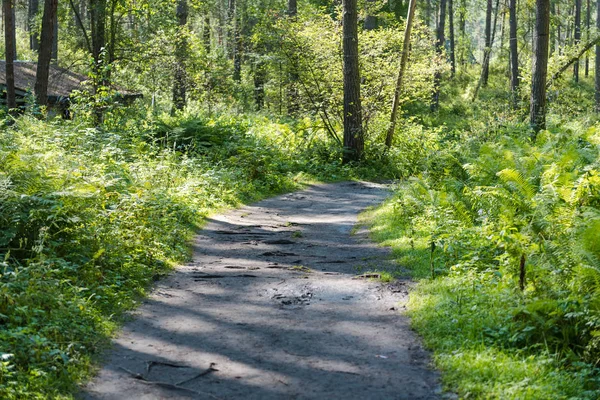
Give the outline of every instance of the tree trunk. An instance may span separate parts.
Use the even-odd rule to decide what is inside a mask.
[[[226,17],[226,33],[227,45],[229,49],[228,53],[233,61],[235,57],[235,52],[236,46],[235,42],[236,34],[235,28],[236,30],[236,9],[237,7],[236,0],[228,0],[228,5]]]
[[[467,42],[466,29],[466,0],[461,0],[461,3],[459,17],[459,30],[460,40],[462,47],[467,45],[466,40]],[[466,63],[466,57],[467,49],[463,48],[459,54],[459,63],[464,67]]]
[[[510,85],[511,93],[513,101],[513,108],[517,106],[518,93],[519,81],[520,77],[519,75],[518,54],[517,27],[517,17],[516,8],[517,0],[509,0],[509,37],[510,59],[510,78],[511,76]]]
[[[360,91],[360,75],[358,57],[358,37],[357,26],[358,22],[357,7],[357,0],[343,0],[343,72],[344,102],[343,106],[344,144],[343,162],[358,161],[362,158],[364,143],[362,124],[362,113]]]
[[[79,27],[84,39],[84,43],[90,54],[93,53],[92,48],[91,42],[88,35],[84,21],[86,8],[84,7],[85,1],[80,2],[79,12],[73,1],[74,0],[70,0],[69,2],[74,15],[76,25]]]
[[[254,69],[254,88],[255,106],[257,111],[261,111],[264,107],[265,93],[264,87],[266,80],[266,66],[264,61],[259,59],[256,63]]]
[[[16,108],[15,80],[14,71],[14,60],[16,56],[16,48],[15,25],[12,0],[3,0],[3,9],[5,29],[5,41],[6,77],[5,75],[6,84],[7,106],[9,111]]]
[[[451,76],[454,77],[456,72],[455,47],[454,26],[454,17],[453,4],[453,0],[448,0],[448,5],[449,27],[450,51],[449,57],[450,55],[451,71]]]
[[[176,10],[176,14],[178,22],[178,32],[175,44],[175,58],[173,90],[173,104],[172,113],[183,110],[186,104],[187,80],[186,65],[188,49],[187,36],[187,31],[188,7],[187,0],[178,0]]]
[[[587,0],[586,7],[586,40],[589,40],[590,34],[591,13],[590,4],[590,0]],[[590,52],[586,53],[585,64],[585,77],[589,77],[589,53]]]
[[[57,64],[58,56],[58,12],[57,12],[54,17],[54,22],[53,26],[54,30],[52,46],[51,61],[52,61]]]
[[[242,38],[240,28],[236,26],[235,32],[234,55],[233,61],[234,65],[233,78],[235,82],[241,82],[241,68],[242,60],[241,60],[243,48],[242,43]]]
[[[205,51],[207,55],[211,53],[211,33],[210,18],[207,14],[204,19],[203,34],[203,42],[205,50]]]
[[[484,50],[484,56],[481,75],[477,85],[473,93],[472,100],[473,102],[477,97],[478,93],[481,87],[487,86],[487,80],[489,77],[489,67],[491,56],[491,49],[493,45],[496,32],[497,21],[499,5],[499,0],[496,0],[496,12],[494,18],[493,24],[493,28],[490,39],[490,46]]]
[[[442,55],[444,51],[445,37],[445,22],[446,4],[446,0],[440,0],[440,5],[439,20],[437,30],[436,51],[438,55]],[[441,73],[437,71],[434,75],[434,90],[432,102],[431,107],[431,111],[436,111],[439,106],[440,87],[441,81]]]
[[[39,0],[29,0],[28,17],[29,29],[30,45],[30,49],[36,52],[39,48],[38,31],[37,26],[35,23],[36,18],[39,8]]]
[[[287,13],[289,17],[296,17],[297,15],[297,0],[288,0],[287,7]]]
[[[566,32],[565,39],[565,44],[568,45],[572,44],[571,41],[572,39],[574,24],[571,22],[575,20],[574,19],[575,5],[574,5],[568,9],[567,22]]]
[[[390,120],[390,125],[387,132],[385,144],[388,148],[391,147],[396,124],[399,99],[403,86],[403,80],[407,65],[410,49],[410,40],[416,5],[416,0],[409,0],[409,4],[403,43],[403,48],[398,76],[395,89]]]
[[[546,127],[546,88],[548,57],[549,37],[549,20],[550,0],[536,0],[536,14],[534,34],[534,46],[533,51],[532,74],[531,101],[530,110],[530,124],[533,130],[534,140],[538,132]]]
[[[595,104],[596,112],[600,112],[600,43],[595,45]],[[596,10],[596,27],[597,31],[600,31],[600,5],[597,3]]]
[[[486,16],[485,27],[485,43],[484,54],[482,64],[481,80],[483,88],[487,86],[489,77],[489,61],[491,50],[491,31],[493,3],[492,0],[487,0]]]
[[[109,21],[109,32],[108,53],[108,63],[111,64],[115,61],[116,57],[116,48],[117,26],[118,22],[116,20],[116,14],[117,0],[111,0],[110,8]],[[110,68],[108,72],[110,75]]]
[[[581,35],[581,0],[575,0],[575,10],[574,33],[574,43],[576,47],[580,43]],[[575,82],[579,82],[579,59],[573,64],[573,74]]]
[[[556,37],[557,37],[556,42],[556,50],[560,56],[562,53],[562,44],[561,46],[562,40],[562,34],[561,30],[562,24],[560,18],[560,3],[556,1],[556,12],[555,14],[557,22],[557,29],[556,27],[557,32]]]
[[[232,52],[233,66],[233,80],[237,82],[241,82],[242,53],[243,52],[242,29],[242,11],[241,6],[244,4],[239,4],[239,1],[233,0],[229,2],[234,4],[233,9],[229,11],[233,13],[233,41],[232,46],[233,54]]]
[[[45,0],[40,39],[40,45],[38,55],[38,59],[36,75],[36,80],[34,88],[37,104],[41,106],[46,106],[48,98],[47,93],[48,88],[49,70],[51,58],[51,53],[53,40],[55,15],[57,11],[58,0]]]
[[[506,8],[507,1],[503,1],[502,8],[501,6],[502,14],[500,24],[501,29],[500,30],[500,36],[499,53],[501,57],[504,51],[504,50],[506,23],[505,24],[506,16],[506,12],[507,6]],[[500,9],[498,9],[496,14],[497,16],[499,12],[500,14]]]
[[[288,78],[289,82],[287,90],[287,111],[289,116],[294,116],[298,113],[299,107],[299,93],[297,84],[299,80],[299,76],[297,66],[293,59],[290,65],[290,69]],[[295,21],[297,14],[297,0],[288,0],[288,7],[287,12],[290,20]]]
[[[105,22],[106,18],[106,0],[90,0],[90,10],[89,8],[91,28],[92,50],[92,54],[95,65],[94,67],[97,72],[101,59],[101,54],[102,50],[105,46],[106,34],[105,30],[106,24]]]

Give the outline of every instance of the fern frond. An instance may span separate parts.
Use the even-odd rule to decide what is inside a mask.
[[[496,174],[500,179],[503,183],[507,184],[510,188],[516,191],[522,195],[526,199],[531,199],[534,197],[537,190],[533,185],[526,180],[520,172],[514,169],[507,168],[500,171]]]

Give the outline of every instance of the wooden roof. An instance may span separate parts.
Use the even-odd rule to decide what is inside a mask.
[[[89,79],[85,76],[55,65],[51,65],[49,73],[48,96],[53,102],[68,98],[73,91],[83,89],[82,84]],[[14,61],[15,81],[15,87],[18,91],[25,92],[32,91],[35,84],[37,66],[37,62],[21,61]],[[6,86],[6,64],[5,60],[0,60],[0,86]],[[122,96],[132,98],[141,97],[141,94],[127,91],[116,87],[118,93]]]

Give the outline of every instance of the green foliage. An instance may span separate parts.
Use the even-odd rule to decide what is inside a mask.
[[[296,126],[273,122],[266,118],[245,116],[195,117],[185,114],[144,120],[123,115],[108,116],[119,123],[105,124],[102,129],[90,128],[84,120],[44,122],[29,116],[22,116],[11,126],[0,129],[0,397],[4,399],[33,398],[54,398],[68,395],[89,372],[90,361],[107,343],[107,339],[119,323],[124,311],[133,308],[152,282],[168,272],[172,265],[186,260],[189,255],[188,240],[205,216],[217,210],[296,188],[315,177],[328,180],[343,179],[375,171],[375,167],[340,167],[339,158],[321,156],[322,138],[312,131],[312,121],[298,122]]]
[[[600,125],[585,126],[570,121],[541,133],[534,144],[529,141],[527,133],[518,123],[488,124],[488,130],[460,132],[460,136],[448,136],[450,125],[434,133],[431,142],[444,142],[443,146],[424,146],[422,161],[411,178],[400,183],[393,198],[373,214],[373,234],[376,239],[392,247],[399,262],[418,278],[437,277],[432,280],[423,280],[411,298],[411,313],[414,325],[436,352],[436,362],[444,372],[444,378],[449,387],[465,397],[554,399],[565,398],[593,399],[599,397],[600,373],[598,362],[600,355],[600,256]],[[525,261],[524,291],[519,290],[521,260]]]

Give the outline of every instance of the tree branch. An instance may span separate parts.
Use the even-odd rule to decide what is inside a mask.
[[[92,49],[91,47],[89,38],[80,16],[73,2],[73,0],[69,0],[71,7],[73,11],[78,24],[81,29],[86,43],[86,47],[87,47],[89,52],[92,53]]]
[[[560,67],[558,71],[553,74],[547,82],[546,87],[549,88],[559,76],[584,55],[584,53],[591,49],[596,44],[600,43],[600,35],[595,38],[589,42],[574,56],[569,59]]]

